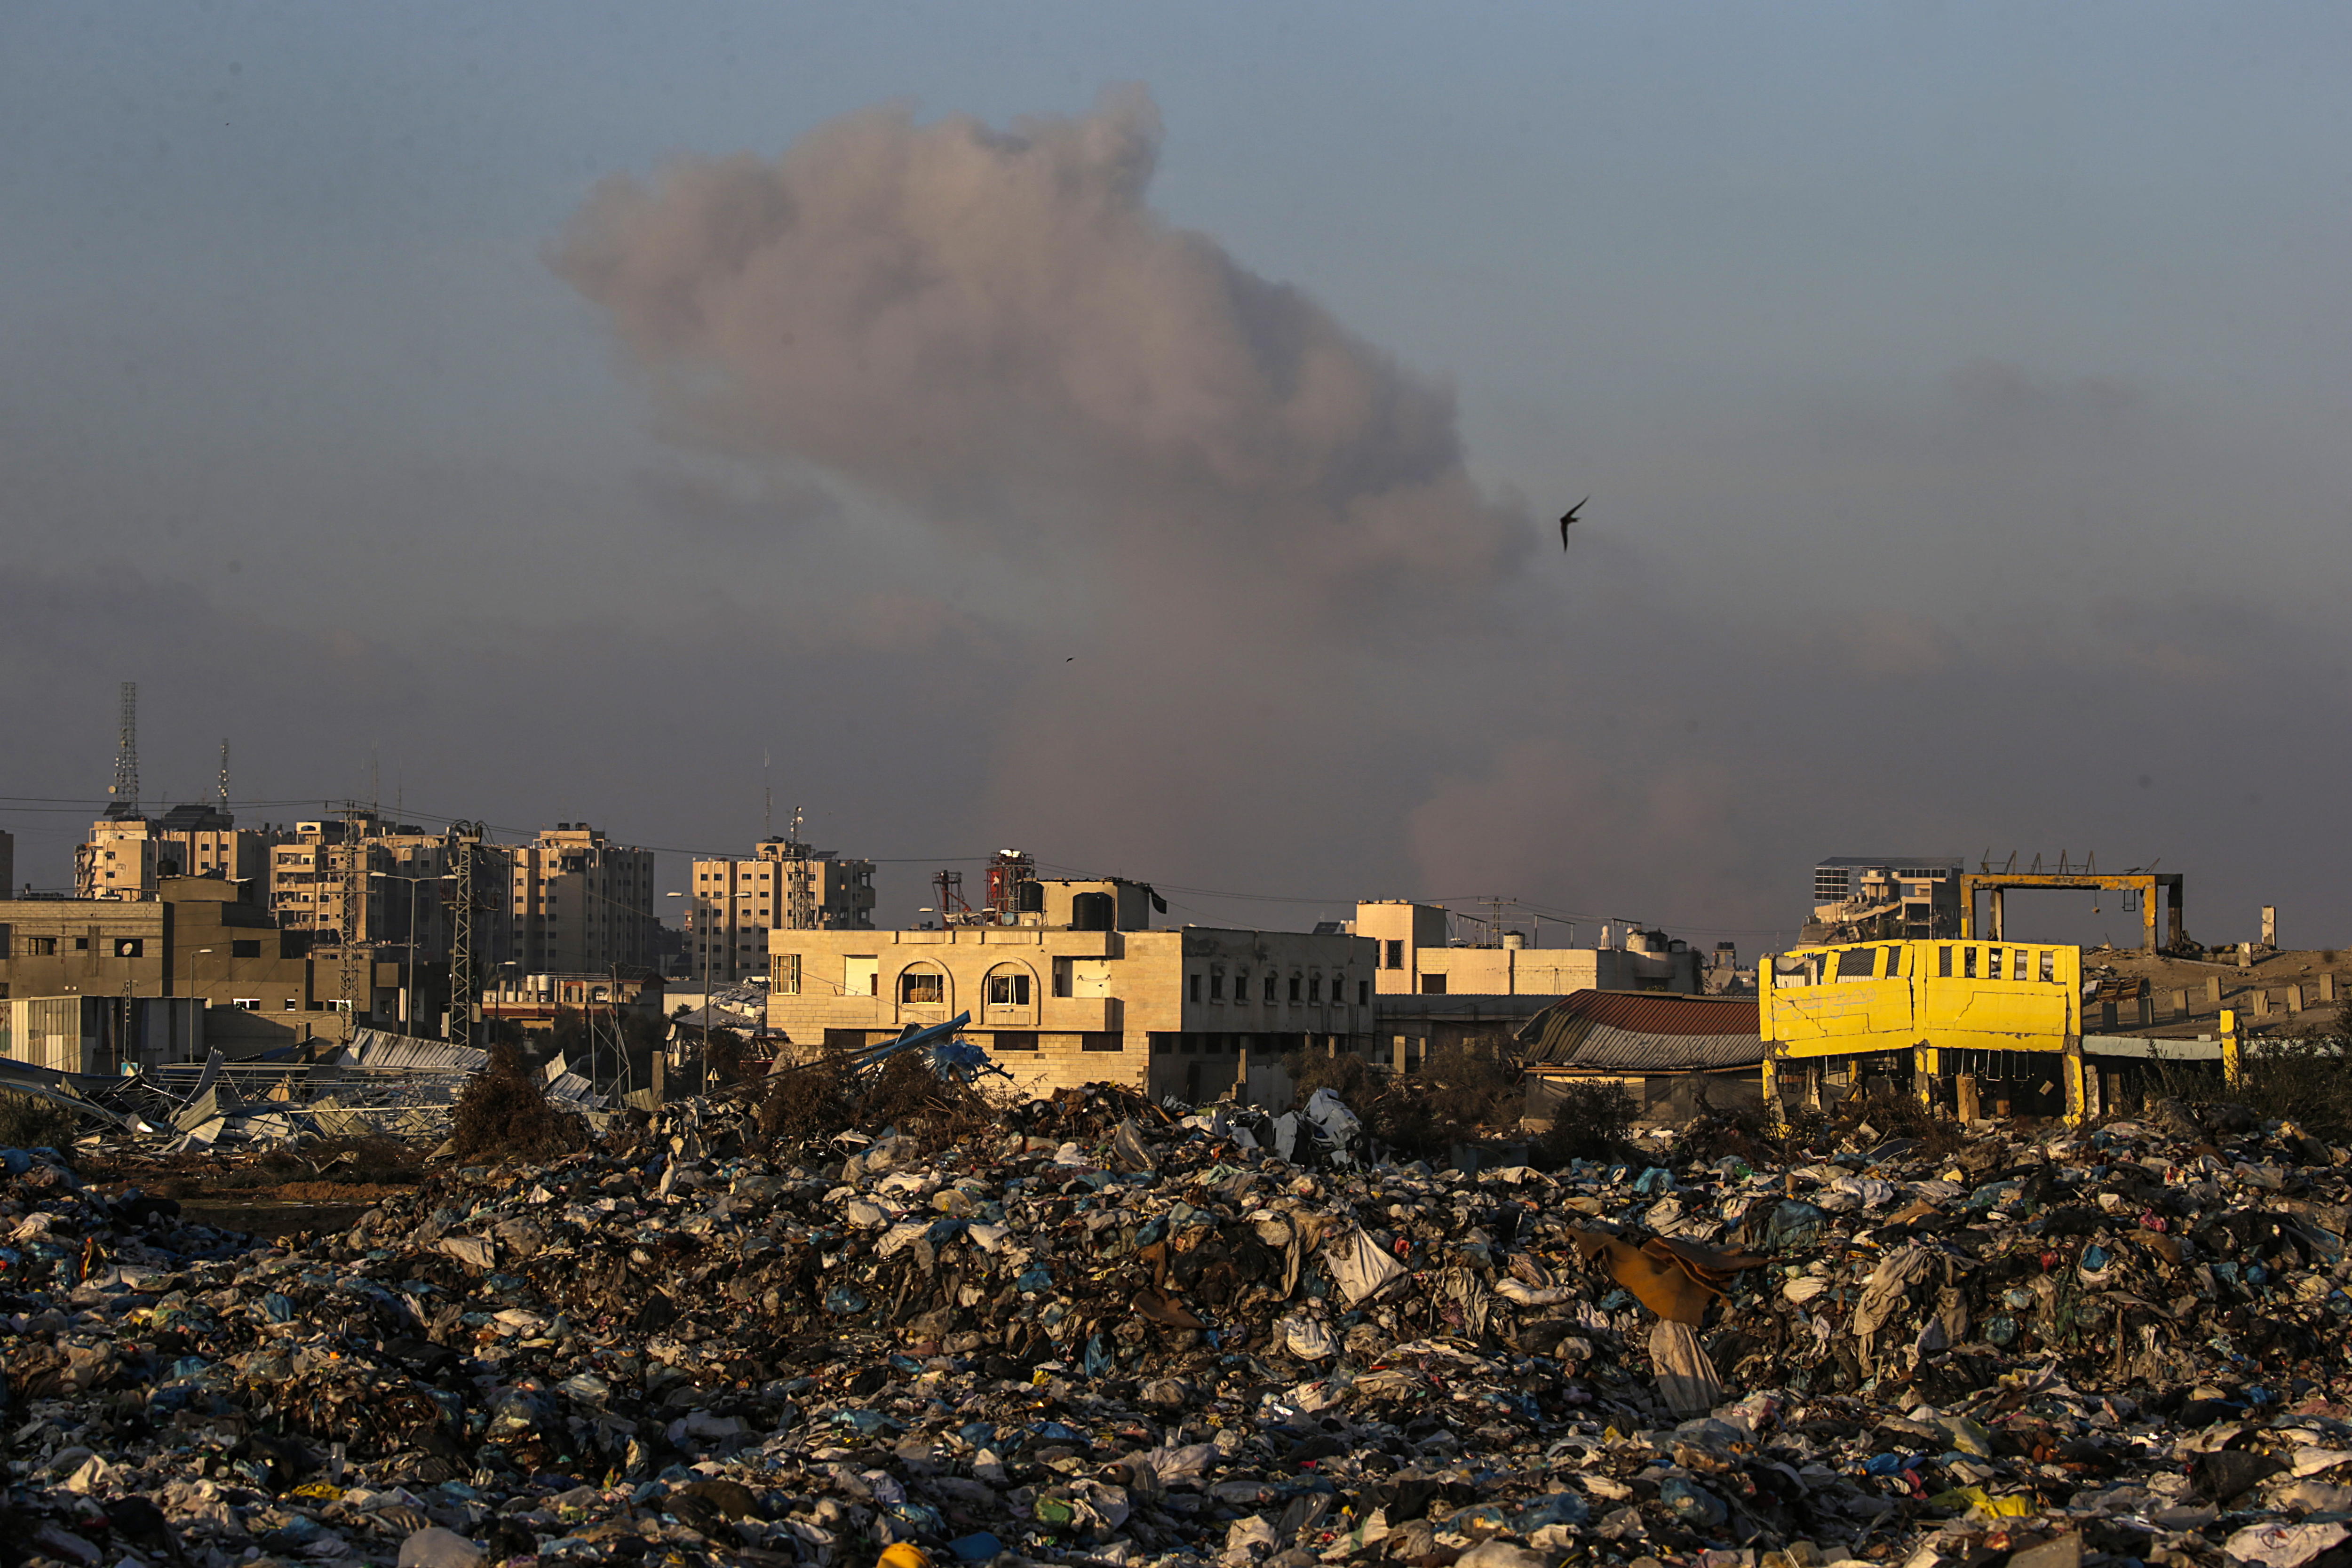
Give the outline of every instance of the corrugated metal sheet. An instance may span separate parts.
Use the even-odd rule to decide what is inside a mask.
[[[1572,994],[1537,1016],[1517,1035],[1528,1069],[1665,1073],[1747,1068],[1760,1063],[1765,1054],[1758,1025],[1758,1000],[1589,990]]]

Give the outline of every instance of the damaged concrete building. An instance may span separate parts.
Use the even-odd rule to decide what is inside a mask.
[[[1001,918],[925,929],[860,931],[770,929],[767,1024],[797,1051],[856,1049],[890,1040],[905,1029],[971,1015],[970,1038],[1032,1090],[1106,1081],[1198,1101],[1226,1095],[1287,1103],[1290,1087],[1279,1061],[1295,1049],[1370,1052],[1373,1029],[1373,942],[1341,931],[1290,932],[1193,926],[1151,929],[1153,893],[1139,882],[1110,879],[1029,879]]]

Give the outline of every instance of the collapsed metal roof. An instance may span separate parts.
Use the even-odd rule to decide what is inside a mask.
[[[1759,1065],[1765,1056],[1756,997],[1715,997],[1642,992],[1581,990],[1559,1000],[1529,1021],[1517,1035],[1527,1069],[1535,1072],[1617,1072],[1652,1074],[1735,1069]]]

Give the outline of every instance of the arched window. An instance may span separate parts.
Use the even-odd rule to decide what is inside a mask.
[[[944,1005],[947,999],[946,974],[935,965],[926,963],[910,967],[901,972],[898,981],[898,1000],[901,1005]]]
[[[994,967],[984,976],[982,1003],[991,1012],[1015,1010],[1026,1011],[1034,1006],[1038,994],[1037,978],[1025,964],[1008,963]]]

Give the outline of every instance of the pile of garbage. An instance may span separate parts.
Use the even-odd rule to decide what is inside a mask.
[[[1461,1172],[1374,1161],[1334,1100],[1290,1121],[1166,1109],[1100,1086],[1006,1109],[991,1135],[939,1148],[884,1127],[779,1147],[743,1107],[686,1100],[555,1162],[448,1168],[338,1231],[248,1248],[131,1191],[100,1195],[55,1160],[11,1153],[0,1195],[0,1437],[9,1467],[0,1562],[82,1564],[653,1561],[853,1568],[1054,1563],[1307,1568],[1318,1562],[1547,1568],[1571,1562],[1704,1568],[2316,1564],[2352,1562],[2352,1379],[2342,1363],[2352,1156],[2282,1125],[2213,1125],[2178,1107],[2091,1131],[1993,1131],[1941,1153],[1915,1140],[1828,1132],[1780,1161],[1662,1148],[1649,1162]]]

